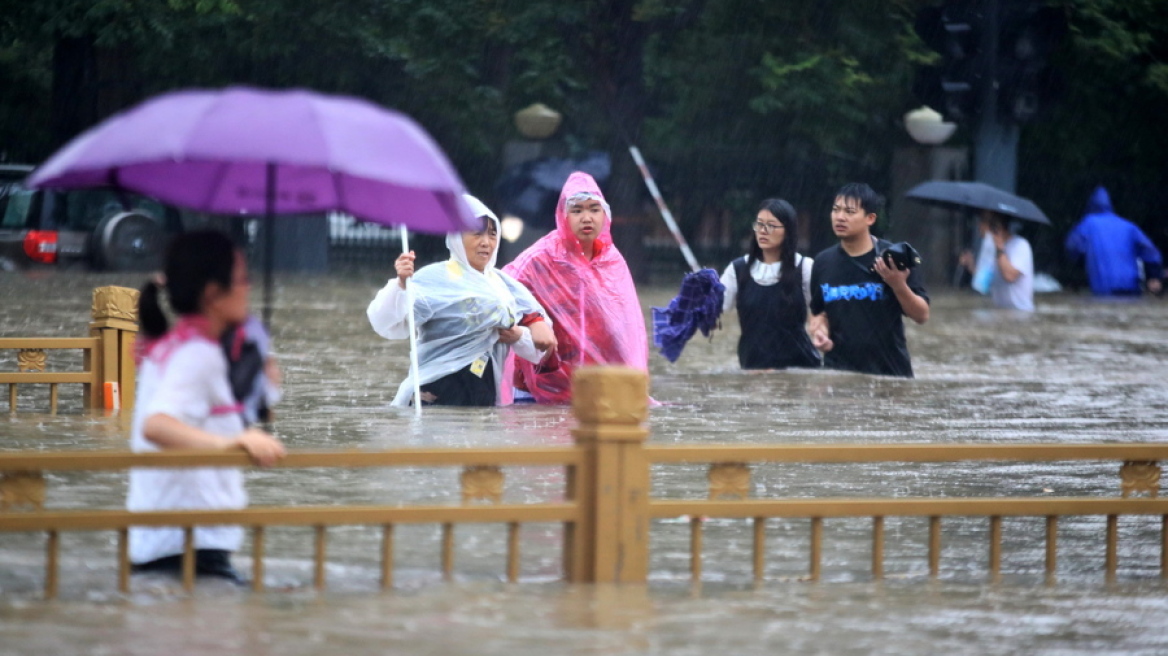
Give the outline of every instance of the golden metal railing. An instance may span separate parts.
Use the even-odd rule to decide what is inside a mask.
[[[511,581],[519,578],[519,525],[528,522],[564,522],[563,570],[568,581],[644,581],[645,570],[625,567],[624,555],[646,552],[647,542],[638,532],[644,521],[648,468],[642,461],[639,472],[626,469],[647,434],[647,378],[639,371],[598,369],[577,374],[575,446],[477,449],[409,449],[376,452],[358,451],[289,454],[277,466],[284,468],[341,467],[462,466],[462,506],[353,506],[269,507],[226,510],[132,512],[121,510],[44,510],[46,471],[124,470],[133,467],[247,466],[250,462],[242,452],[85,453],[0,453],[0,532],[47,532],[45,595],[50,598],[57,595],[61,531],[113,530],[118,532],[118,589],[129,590],[128,529],[132,526],[176,526],[184,530],[183,583],[188,590],[193,587],[195,562],[194,526],[230,524],[252,528],[254,588],[262,589],[266,527],[273,526],[314,526],[315,535],[314,584],[324,587],[328,526],[369,525],[382,526],[381,585],[393,585],[393,528],[402,523],[436,523],[442,526],[442,570],[447,579],[453,572],[453,528],[457,523],[505,523],[508,527],[507,575]],[[566,471],[563,503],[501,504],[504,479],[500,466],[563,466]],[[478,498],[492,501],[495,506],[467,505]],[[641,509],[640,521],[630,515],[629,508]],[[33,507],[32,512],[13,512],[14,507]],[[604,394],[621,395],[615,402]]]
[[[94,338],[0,338],[0,349],[18,349],[18,372],[0,372],[0,384],[8,384],[9,412],[16,412],[17,406],[18,384],[48,384],[50,388],[50,413],[56,414],[59,402],[58,384],[81,383],[85,407],[91,407],[93,390],[102,390],[99,359],[93,355],[100,353],[101,339]],[[86,372],[47,372],[47,350],[83,349],[85,353]]]
[[[44,510],[44,471],[117,470],[139,467],[248,466],[244,453],[170,452],[146,454],[75,452],[71,453],[0,453],[0,531],[42,531],[47,533],[46,597],[57,595],[60,531],[115,530],[119,536],[118,588],[129,590],[128,533],[129,526],[180,526],[185,532],[183,583],[188,589],[194,585],[194,526],[237,524],[252,529],[254,587],[262,589],[266,528],[272,526],[310,526],[314,528],[314,584],[324,588],[328,526],[368,525],[381,527],[381,585],[393,586],[394,526],[401,524],[430,523],[442,525],[442,574],[452,576],[455,524],[488,522],[507,524],[507,578],[518,579],[520,525],[529,522],[563,522],[563,572],[568,581],[644,583],[648,576],[650,523],[655,519],[690,517],[691,575],[700,582],[703,545],[702,517],[752,520],[754,579],[763,580],[766,561],[766,520],[773,518],[802,518],[810,520],[809,579],[820,579],[825,519],[872,517],[872,575],[884,577],[885,517],[928,517],[928,573],[939,576],[943,517],[986,517],[989,522],[989,575],[996,580],[1001,574],[1002,518],[1024,516],[1046,518],[1046,578],[1055,581],[1058,522],[1064,516],[1091,515],[1107,517],[1105,569],[1108,580],[1116,578],[1119,515],[1160,516],[1161,576],[1168,576],[1168,499],[1159,499],[1160,460],[1168,458],[1168,444],[874,445],[646,446],[647,378],[643,372],[621,368],[592,368],[576,372],[573,409],[578,422],[574,446],[473,449],[408,449],[375,452],[351,451],[289,454],[278,467],[461,467],[461,505],[260,507],[238,510],[130,512],[122,510]],[[1120,463],[1116,497],[1005,497],[945,498],[931,497],[750,499],[753,463],[927,463],[974,461],[1112,461]],[[563,503],[502,504],[505,479],[501,466],[562,466],[566,472]],[[695,463],[710,464],[708,500],[650,499],[650,469]],[[33,512],[15,512],[16,506],[33,506]],[[484,499],[492,505],[469,505]]]
[[[1058,518],[1063,516],[1088,515],[1107,516],[1105,571],[1108,580],[1114,580],[1118,564],[1118,515],[1159,515],[1161,519],[1161,576],[1168,579],[1168,500],[1158,498],[1160,471],[1159,461],[1168,457],[1168,444],[1055,444],[973,445],[884,444],[878,445],[792,445],[750,446],[730,445],[696,446],[648,445],[643,450],[645,459],[654,464],[709,463],[709,501],[651,500],[648,509],[654,519],[691,517],[691,577],[700,581],[702,569],[702,517],[743,518],[753,521],[754,578],[762,581],[765,564],[765,521],[771,518],[806,518],[810,520],[809,579],[820,579],[824,518],[872,517],[872,575],[878,579],[884,576],[884,517],[929,517],[928,562],[930,577],[939,576],[942,517],[987,517],[989,521],[989,571],[992,581],[1001,578],[1002,516],[1046,517],[1046,575],[1049,583],[1056,579]],[[1120,462],[1117,489],[1121,498],[1054,497],[918,498],[749,499],[751,463],[916,463],[1002,461],[1046,462],[1083,460]],[[1127,498],[1137,493],[1148,493],[1149,499]],[[733,501],[723,501],[721,497],[738,497]]]
[[[138,327],[136,321],[137,290],[113,286],[94,289],[89,338],[0,338],[0,350],[17,350],[17,372],[0,372],[0,384],[9,384],[9,412],[17,411],[18,386],[22,384],[48,384],[50,388],[50,412],[56,414],[59,402],[58,385],[80,383],[83,388],[83,404],[85,408],[132,408],[135,391],[136,372],[133,356],[133,346]],[[48,371],[48,351],[83,349],[83,372]],[[116,384],[118,398],[107,398],[106,383]]]
[[[0,532],[44,532],[48,535],[46,565],[46,597],[54,597],[58,588],[59,532],[110,530],[118,532],[118,589],[129,591],[128,528],[132,526],[177,526],[185,530],[184,584],[189,590],[194,584],[194,527],[209,525],[239,525],[252,528],[254,589],[263,589],[264,529],[271,526],[312,526],[315,530],[314,585],[325,587],[326,527],[345,525],[370,525],[383,527],[381,585],[392,586],[393,564],[393,527],[398,524],[435,523],[443,525],[443,573],[449,579],[453,569],[453,526],[457,523],[506,523],[508,527],[507,573],[510,581],[518,578],[519,547],[518,534],[520,524],[530,522],[580,523],[579,507],[576,503],[501,504],[503,474],[497,465],[532,466],[562,466],[573,472],[583,464],[585,454],[579,447],[548,447],[544,448],[448,449],[384,451],[303,452],[291,453],[277,466],[281,468],[352,467],[463,466],[462,495],[464,505],[483,497],[498,504],[490,506],[317,506],[253,508],[234,510],[132,512],[121,510],[43,510],[45,493],[44,472],[125,470],[134,467],[165,468],[203,466],[250,466],[245,453],[206,452],[112,453],[70,452],[47,454],[0,454]],[[30,505],[39,510],[32,512],[6,512],[17,505]],[[578,575],[578,570],[566,562],[568,575]],[[569,488],[564,495],[570,498],[573,491]]]

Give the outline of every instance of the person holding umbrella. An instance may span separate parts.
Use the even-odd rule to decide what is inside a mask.
[[[482,202],[468,195],[463,198],[483,223],[478,231],[447,234],[446,242],[451,259],[414,271],[414,252],[403,253],[395,263],[396,274],[368,305],[367,316],[374,330],[385,339],[409,338],[408,315],[412,301],[418,333],[418,378],[422,399],[414,399],[413,373],[401,384],[392,404],[403,407],[420,402],[425,405],[488,406],[506,403],[502,381],[504,361],[510,351],[534,363],[540,362],[548,350],[555,348],[555,339],[545,311],[525,287],[495,267],[499,243],[499,220]],[[405,290],[409,280],[412,295]]]
[[[1010,222],[1015,220],[1050,225],[1050,220],[1037,205],[1028,199],[981,182],[940,180],[930,180],[917,185],[905,193],[905,197],[951,209],[977,211],[979,218],[979,230],[983,238],[988,235],[993,245],[992,255],[993,271],[989,290],[996,307],[1033,312],[1034,267],[1032,250],[1028,241],[1016,234]],[[970,254],[964,253],[959,262],[975,274],[975,288],[982,292],[979,273],[982,269]]]
[[[819,354],[812,345],[806,330],[808,316],[807,303],[811,297],[810,284],[813,260],[796,253],[798,238],[796,214],[790,203],[780,198],[769,198],[760,204],[753,226],[754,237],[747,255],[731,262],[720,278],[725,288],[723,312],[736,307],[742,332],[737,349],[740,366],[744,369],[784,369],[790,367],[818,367],[821,363]]]
[[[890,247],[890,243],[872,236],[870,230],[883,206],[883,198],[865,183],[848,183],[837,192],[831,211],[832,228],[840,242],[817,255],[812,269],[810,310],[813,314],[811,324],[812,344],[825,353],[824,366],[833,369],[911,378],[913,374],[905,338],[902,314],[923,325],[929,318],[929,299],[915,268],[899,268],[878,254]]]
[[[282,372],[272,352],[270,335],[260,319],[254,315],[250,315],[244,322],[229,327],[221,338],[221,345],[228,361],[230,379],[234,396],[242,404],[245,423],[249,426],[270,423],[272,419],[272,409],[282,398]]]
[[[989,291],[995,307],[1030,312],[1034,311],[1033,291],[1034,275],[1033,254],[1029,241],[1014,233],[1006,217],[999,213],[984,209],[979,214],[979,231],[983,236],[988,235],[992,240],[995,250],[993,258],[994,268]],[[960,262],[973,274],[976,264],[971,253],[967,251],[961,254]]]

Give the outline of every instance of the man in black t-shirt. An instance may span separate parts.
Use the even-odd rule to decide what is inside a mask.
[[[883,199],[864,183],[851,183],[838,190],[831,212],[832,228],[840,243],[821,252],[815,258],[811,276],[811,342],[824,353],[824,367],[858,372],[911,378],[913,374],[905,338],[902,314],[921,325],[929,318],[928,296],[915,269],[898,269],[875,255],[891,244],[871,236],[870,229],[883,205]]]

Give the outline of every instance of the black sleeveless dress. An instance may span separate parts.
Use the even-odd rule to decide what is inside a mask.
[[[745,257],[740,257],[733,262],[738,288],[736,304],[742,334],[738,346],[738,358],[742,369],[780,369],[793,367],[812,368],[821,365],[819,353],[812,345],[805,329],[807,312],[802,283],[796,284],[794,295],[784,295],[781,284],[759,285],[750,274]],[[795,272],[782,271],[781,275],[801,276],[801,257],[797,257]]]

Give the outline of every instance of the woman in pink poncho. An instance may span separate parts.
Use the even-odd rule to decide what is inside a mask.
[[[529,288],[551,317],[558,345],[555,354],[539,365],[517,359],[514,380],[517,401],[529,393],[537,403],[550,404],[570,403],[571,398],[571,376],[576,367],[600,364],[616,364],[647,370],[647,339],[643,312],[626,262],[613,243],[611,236],[611,212],[595,180],[584,172],[573,172],[565,183],[556,207],[556,228],[519,255],[504,271]]]

